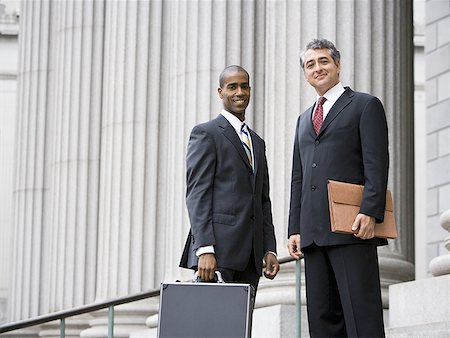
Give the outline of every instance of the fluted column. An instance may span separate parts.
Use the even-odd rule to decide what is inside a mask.
[[[94,302],[97,240],[97,220],[100,117],[101,96],[99,90],[101,86],[102,29],[101,2],[88,2],[26,1],[22,3],[21,22],[21,59],[19,81],[19,103],[17,127],[17,160],[15,203],[15,258],[13,274],[15,287],[10,298],[10,320],[18,320]],[[71,334],[87,326],[87,317],[73,320],[69,319],[67,325],[75,327]],[[46,336],[53,328],[51,323],[40,336]]]
[[[45,170],[49,163],[46,157],[45,149],[50,140],[46,138],[44,126],[48,117],[46,109],[48,89],[44,84],[48,81],[49,61],[47,52],[49,47],[49,3],[28,2],[23,4],[21,14],[26,20],[21,20],[19,40],[20,44],[20,55],[18,77],[18,113],[16,121],[16,147],[17,151],[14,190],[14,246],[12,270],[12,286],[9,299],[9,320],[13,321],[38,315],[43,309],[49,306],[42,301],[48,298],[48,289],[41,293],[41,288],[45,279],[49,272],[49,253],[48,248],[41,249],[41,242],[49,240],[49,227],[46,221],[46,216],[43,212],[43,206],[49,200],[48,188],[48,175]],[[43,35],[36,35],[32,33],[39,31],[39,27],[43,27]],[[37,333],[37,328],[32,328],[32,332]]]
[[[90,303],[94,301],[97,240],[99,163],[100,163],[100,135],[101,79],[103,20],[101,13],[103,6],[100,2],[71,2],[51,2],[51,26],[50,67],[48,87],[51,93],[48,106],[51,116],[45,129],[52,141],[47,147],[51,164],[48,169],[51,173],[49,188],[50,199],[44,210],[48,215],[50,227],[50,270],[49,283],[41,289],[49,289],[48,310],[50,312]],[[90,315],[75,319],[69,318],[66,323],[68,336],[78,336],[80,331],[88,326]],[[44,328],[41,337],[50,337],[58,334],[59,322]]]
[[[158,129],[154,122],[160,123],[158,108],[154,110],[148,108],[149,87],[155,80],[149,66],[150,62],[159,60],[149,59],[154,47],[150,43],[149,30],[149,18],[161,11],[161,3],[144,1],[116,2],[105,2],[104,13],[104,54],[103,65],[101,121],[101,151],[98,233],[98,250],[95,299],[99,301],[136,293],[155,285],[155,265],[159,240],[156,224],[159,210],[166,210],[165,206],[158,210],[158,200],[155,196],[155,190],[159,182],[158,172],[160,163],[161,133],[161,124]],[[128,337],[130,331],[145,327],[145,320],[148,315],[151,301],[145,301],[115,307],[115,334],[119,337]],[[82,337],[103,337],[107,331],[107,312],[97,314],[90,324],[91,328],[82,332]],[[163,152],[163,160],[169,154]],[[168,230],[162,225],[161,231]],[[156,103],[161,100],[155,96]],[[150,151],[156,146],[156,152]]]
[[[16,99],[17,64],[18,54],[18,31],[19,19],[18,14],[19,4],[7,8],[4,4],[0,4],[0,44],[2,44],[0,51],[0,57],[3,61],[0,64],[0,100],[2,108],[0,112],[0,187],[2,187],[0,191],[0,309],[0,323],[4,323],[7,321],[8,295],[11,283],[12,254],[13,222],[13,200],[12,196],[14,187],[13,181],[14,173],[15,137]]]
[[[262,123],[259,131],[265,140],[268,160],[273,217],[276,231],[279,258],[289,256],[286,248],[288,216],[290,199],[290,186],[293,144],[297,116],[301,113],[299,94],[303,75],[299,63],[299,53],[302,47],[300,43],[301,32],[300,21],[307,19],[301,14],[301,1],[267,1],[265,10],[266,20],[263,27],[265,36],[263,53],[264,53],[263,91],[253,100],[262,102],[262,110],[259,114]],[[275,280],[271,281],[262,278],[256,300],[256,307],[262,307],[279,304],[295,304],[295,265],[291,263],[283,266]],[[258,82],[255,86],[261,86]]]
[[[102,47],[99,41],[103,35],[101,10],[102,4],[93,2],[83,3],[75,1],[61,3],[54,1],[52,5],[52,32],[51,65],[49,87],[53,94],[50,99],[49,110],[53,115],[46,129],[54,142],[49,144],[48,150],[51,161],[50,199],[48,209],[51,228],[52,253],[51,258],[51,283],[47,286],[51,290],[50,303],[50,310],[64,309],[92,302],[95,294],[95,279],[97,240],[97,214],[100,149],[100,136],[101,74],[100,69],[101,63]]]

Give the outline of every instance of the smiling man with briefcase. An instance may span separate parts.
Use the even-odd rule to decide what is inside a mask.
[[[263,275],[272,280],[280,270],[276,255],[276,245],[269,193],[269,179],[264,140],[245,124],[245,112],[250,100],[250,76],[241,66],[232,65],[224,69],[220,75],[218,92],[223,104],[223,108],[219,116],[212,120],[195,126],[192,130],[189,141],[186,160],[187,178],[187,188],[186,199],[191,227],[180,264],[183,267],[197,270],[200,278],[206,281],[213,280],[216,270],[220,271],[225,282],[249,283],[257,290],[259,279],[263,271],[263,260],[266,262]]]

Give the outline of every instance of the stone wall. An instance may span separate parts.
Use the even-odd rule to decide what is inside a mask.
[[[440,227],[439,216],[450,207],[450,28],[450,1],[446,0],[426,2],[426,43],[425,47],[426,57],[426,67],[427,143],[427,185],[428,189],[427,196],[427,222],[426,226],[427,242],[427,259],[428,265],[433,258],[446,252],[442,241],[448,234]]]

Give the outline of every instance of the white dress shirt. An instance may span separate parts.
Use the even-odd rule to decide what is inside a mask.
[[[323,95],[326,99],[326,100],[323,104],[323,119],[324,121],[326,117],[334,104],[345,91],[345,90],[343,86],[340,82],[330,89]],[[321,96],[317,95],[316,102],[315,110],[317,109],[317,103],[320,97]],[[314,113],[312,117],[313,119],[315,112]]]

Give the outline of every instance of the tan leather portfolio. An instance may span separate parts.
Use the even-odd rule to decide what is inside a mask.
[[[328,180],[328,196],[330,213],[331,227],[333,232],[346,233],[353,233],[351,228],[356,217],[359,212],[363,194],[364,186],[355,184]],[[375,228],[375,237],[384,238],[389,238],[393,239],[397,237],[397,231],[393,208],[392,196],[391,192],[387,189],[386,198],[386,205],[384,219],[384,223],[376,223]]]

